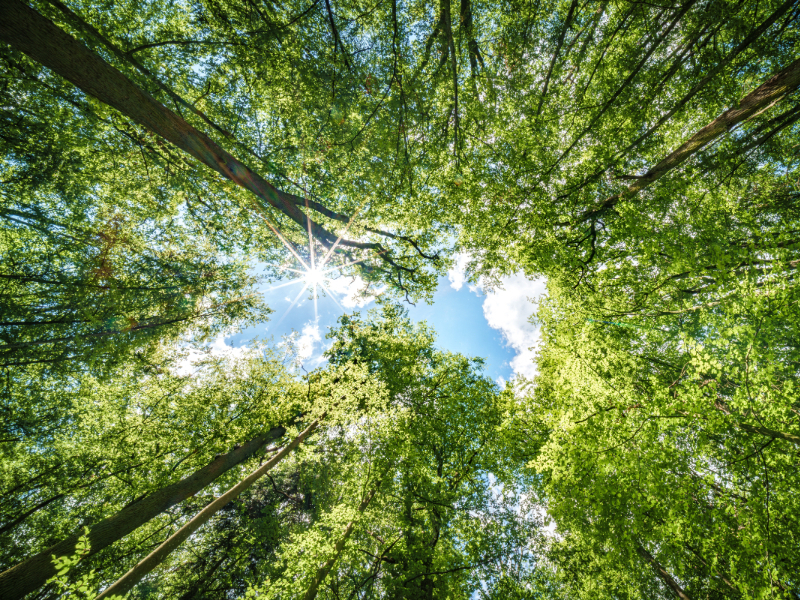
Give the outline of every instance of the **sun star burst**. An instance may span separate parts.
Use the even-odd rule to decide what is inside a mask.
[[[319,285],[324,285],[326,278],[326,272],[322,270],[318,269],[309,269],[303,274],[302,278],[305,283],[310,287],[315,287]]]
[[[337,238],[334,244],[327,248],[327,252],[319,260],[315,252],[315,242],[311,227],[312,221],[308,219],[308,249],[307,260],[304,260],[298,248],[283,236],[271,221],[264,219],[268,226],[296,260],[299,268],[292,268],[285,264],[277,267],[281,270],[293,273],[297,276],[290,281],[274,286],[271,290],[282,288],[297,283],[303,283],[302,288],[278,322],[279,324],[295,306],[306,291],[310,290],[314,305],[315,322],[319,320],[318,307],[318,299],[320,290],[333,301],[343,311],[345,310],[327,285],[332,281],[331,275],[337,270],[342,275],[342,269],[363,262],[367,258],[362,258],[326,267],[331,260],[342,239],[367,201],[366,197],[357,208],[341,234]]]

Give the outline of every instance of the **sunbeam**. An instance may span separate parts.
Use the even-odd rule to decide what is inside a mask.
[[[290,252],[296,260],[300,268],[289,267],[284,264],[277,266],[278,269],[295,275],[292,280],[278,284],[265,291],[269,292],[298,283],[303,283],[303,287],[280,318],[274,325],[280,324],[298,303],[302,295],[310,288],[314,307],[314,318],[317,322],[319,318],[319,306],[320,288],[343,312],[347,312],[335,294],[326,284],[331,281],[331,275],[342,269],[366,261],[368,257],[331,266],[326,266],[332,261],[335,252],[341,241],[348,232],[367,203],[369,198],[365,198],[357,207],[334,243],[318,258],[316,254],[316,242],[313,232],[313,222],[310,217],[306,217],[308,242],[307,255],[305,260],[301,257],[300,249],[282,235],[268,217],[249,209],[266,223],[270,229]],[[310,211],[308,204],[308,195],[305,189],[307,216]],[[382,254],[389,250],[383,250],[377,254]]]
[[[270,292],[292,285],[296,283],[302,282],[305,280],[302,278],[296,278],[289,281],[272,287],[264,291]]]
[[[279,325],[297,303],[300,298],[309,286],[306,284],[298,294],[294,300],[284,313],[279,320],[275,325]]]
[[[336,298],[329,288],[323,283],[320,284],[327,294],[336,304],[343,312],[346,312],[344,308]]]
[[[367,196],[361,203],[348,221],[342,233],[337,238],[337,239],[333,245],[324,256],[320,264],[320,268],[324,267],[328,260],[339,244],[344,235],[346,235],[352,223],[354,223],[357,216],[369,198]]]

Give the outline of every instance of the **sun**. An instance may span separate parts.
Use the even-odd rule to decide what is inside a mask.
[[[324,296],[330,297],[344,312],[344,309],[327,285],[336,279],[331,276],[337,271],[341,274],[342,269],[362,262],[368,258],[362,258],[338,264],[332,266],[328,264],[334,257],[334,253],[362,209],[368,201],[368,196],[358,206],[342,232],[337,238],[333,245],[328,248],[326,253],[320,259],[315,252],[315,242],[311,227],[312,221],[308,219],[308,252],[305,260],[302,252],[291,242],[284,237],[273,223],[262,215],[258,215],[264,220],[272,231],[288,250],[297,262],[295,266],[300,268],[291,267],[286,264],[275,265],[279,270],[296,274],[293,279],[274,286],[266,291],[271,291],[299,283],[303,284],[302,288],[278,322],[279,324],[298,302],[305,292],[310,289],[313,300],[315,320],[319,318],[317,302],[322,291]]]
[[[326,272],[322,270],[318,269],[309,269],[303,273],[302,278],[306,285],[310,287],[314,287],[323,285],[326,279]]]

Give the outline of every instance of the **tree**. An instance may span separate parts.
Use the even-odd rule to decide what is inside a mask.
[[[8,23],[16,23],[4,32],[5,40],[74,83],[85,92],[120,111],[138,125],[167,140],[202,163],[256,196],[246,199],[245,204],[266,220],[274,233],[284,239],[289,234],[280,232],[284,227],[276,224],[266,206],[276,209],[305,232],[332,252],[338,247],[371,250],[374,256],[384,263],[383,276],[407,293],[415,289],[407,286],[419,279],[422,286],[415,294],[422,292],[431,279],[416,265],[421,260],[436,263],[439,256],[426,254],[422,245],[410,237],[369,228],[372,234],[384,239],[400,242],[413,251],[416,256],[402,256],[405,266],[392,258],[393,250],[376,242],[358,242],[336,235],[308,217],[300,207],[316,211],[324,217],[349,224],[350,218],[327,208],[314,200],[282,192],[233,156],[218,144],[136,85],[122,73],[32,9],[21,3],[8,6],[6,16]],[[111,42],[69,10],[59,4],[71,22],[83,23],[80,27],[95,34],[117,57],[125,55]],[[360,268],[367,275],[376,269],[364,263]],[[359,265],[366,260],[365,256],[358,260]],[[144,69],[145,73],[152,75],[152,70]],[[162,90],[168,88],[159,82]],[[170,98],[180,97],[173,93]]]
[[[793,225],[777,225],[773,215],[790,216],[794,209],[792,146],[796,143],[796,58],[791,51],[797,13],[792,2],[761,4],[756,11],[746,11],[742,3],[716,3],[710,8],[690,1],[666,8],[637,4],[586,6],[552,3],[553,19],[533,17],[534,39],[545,40],[541,49],[532,46],[528,31],[503,42],[508,63],[504,102],[497,106],[496,128],[487,130],[473,155],[474,175],[458,193],[468,206],[461,243],[479,258],[474,268],[487,276],[521,269],[592,289],[603,268],[627,269],[639,286],[653,279],[653,271],[673,275],[689,270],[698,277],[717,255],[733,251],[731,264],[761,260],[773,243],[785,244]],[[792,81],[754,113],[740,112],[738,125],[728,121],[741,107],[754,105],[772,76],[783,72]]]
[[[6,541],[0,585],[7,597],[21,597],[43,585],[54,573],[51,555],[69,555],[77,542],[76,520],[89,525],[89,557],[133,532],[147,531],[145,540],[169,524],[169,510],[213,483],[219,485],[239,473],[238,467],[285,433],[278,423],[288,424],[298,404],[298,391],[278,360],[254,356],[239,366],[214,360],[191,379],[171,374],[169,367],[147,375],[124,370],[107,383],[84,376],[69,391],[59,390],[60,398],[70,400],[68,414],[53,428],[42,426],[16,432],[20,437],[3,445],[3,536]]]
[[[549,425],[547,441],[533,467],[543,475],[543,493],[564,540],[554,543],[554,560],[568,566],[573,590],[589,597],[625,588],[631,597],[640,597],[649,588],[661,588],[666,596],[697,597],[703,595],[753,597],[769,593],[790,594],[794,587],[796,504],[794,495],[799,438],[796,423],[797,404],[793,386],[797,346],[782,342],[795,292],[744,295],[721,311],[715,308],[694,312],[690,316],[616,322],[595,320],[571,300],[571,294],[552,285],[542,314],[545,340],[539,359],[540,370],[530,400]],[[598,580],[577,575],[585,571],[581,556],[587,556],[602,575]]]
[[[332,332],[331,366],[308,376],[310,394],[320,411],[349,386],[354,397],[339,400],[316,432],[234,502],[211,516],[204,529],[175,549],[132,594],[170,597],[177,594],[216,595],[248,585],[248,595],[329,597],[334,594],[366,593],[398,597],[437,597],[441,592],[467,597],[479,579],[490,579],[527,538],[536,522],[526,506],[520,513],[519,479],[512,461],[498,456],[503,437],[495,435],[508,398],[499,393],[495,384],[480,374],[480,363],[434,349],[431,330],[413,326],[399,308],[390,305],[380,314],[343,319],[342,328]],[[266,547],[253,553],[253,540],[263,540]],[[485,485],[491,471],[496,488],[493,493]],[[271,498],[269,508],[255,498]],[[328,377],[340,372],[338,384]],[[192,565],[203,570],[191,576]],[[231,577],[231,568],[244,579]]]
[[[144,361],[162,344],[192,331],[199,338],[265,318],[269,312],[253,289],[257,279],[249,273],[246,261],[219,246],[213,235],[191,223],[191,210],[182,217],[174,212],[174,200],[168,192],[175,176],[156,170],[138,173],[131,160],[159,162],[159,154],[111,138],[117,124],[90,111],[88,119],[80,112],[81,102],[62,85],[54,91],[55,98],[30,93],[40,84],[27,66],[5,51],[6,78],[3,93],[3,192],[0,198],[0,234],[2,241],[2,348],[0,355],[6,395],[25,389],[41,378],[78,372],[101,373],[135,353]],[[45,125],[47,118],[61,122],[67,130],[56,132]],[[9,89],[11,80],[21,89]]]
[[[553,0],[532,3],[360,2],[264,3],[241,0],[115,3],[10,0],[2,5],[0,95],[2,304],[3,426],[0,432],[4,564],[13,565],[59,541],[67,554],[81,525],[94,523],[68,576],[105,585],[104,595],[129,590],[134,597],[215,597],[263,594],[277,597],[486,598],[797,597],[797,461],[800,444],[797,395],[798,139],[798,5],[792,0],[657,3]],[[187,376],[175,375],[174,348],[263,318],[268,311],[253,293],[255,265],[271,279],[296,260],[316,269],[315,253],[329,252],[341,269],[409,300],[430,297],[455,248],[470,254],[472,276],[489,285],[510,272],[547,278],[549,291],[535,318],[543,329],[536,378],[500,389],[482,373],[481,361],[439,350],[433,332],[387,300],[381,313],[343,317],[323,367],[301,379],[284,370],[276,356],[204,363]],[[238,461],[257,454],[231,445],[257,439],[280,425],[295,441],[258,468]],[[149,502],[154,506],[120,540],[97,531]],[[186,476],[209,471],[215,453],[238,457],[228,471],[190,488]],[[64,577],[39,592],[41,598],[64,593]],[[149,501],[180,487],[181,503]]]
[[[311,421],[308,425],[254,471],[212,501],[121,577],[102,591],[98,598],[112,598],[125,594],[150,572],[162,564],[169,555],[210,519],[254,484],[277,465],[304,441],[328,416],[335,422],[337,413],[347,419],[354,413],[353,406],[378,406],[382,403],[381,386],[370,384],[360,372],[349,365],[343,369],[333,370],[330,378],[317,378],[313,404],[311,399],[312,389],[308,390],[309,398],[305,416]],[[327,401],[321,408],[317,396],[321,388]],[[285,428],[280,428],[280,435],[286,432]]]

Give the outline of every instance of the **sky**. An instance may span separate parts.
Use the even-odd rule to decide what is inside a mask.
[[[464,273],[467,257],[461,255],[447,275],[440,278],[438,287],[431,304],[420,301],[414,306],[406,305],[413,321],[425,321],[437,331],[437,347],[466,355],[485,358],[486,374],[502,385],[518,373],[529,377],[535,375],[534,350],[540,332],[529,320],[535,309],[530,298],[537,298],[546,290],[543,280],[529,280],[520,274],[505,278],[499,288],[491,289],[469,283]],[[299,358],[308,371],[323,363],[322,354],[332,341],[324,339],[328,329],[335,326],[340,315],[366,311],[375,307],[374,299],[360,299],[357,294],[362,282],[344,277],[327,280],[329,292],[317,299],[317,318],[309,289],[300,294],[304,283],[287,279],[262,286],[260,290],[266,302],[274,311],[269,321],[224,338],[225,350],[240,348],[257,337],[270,345],[283,343],[285,336],[294,336]]]

